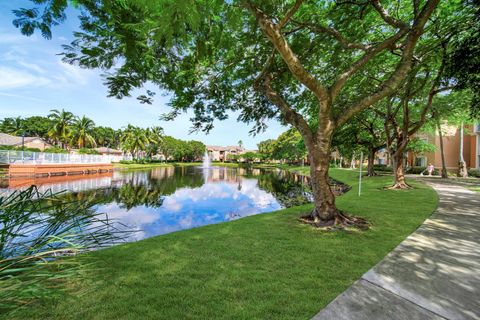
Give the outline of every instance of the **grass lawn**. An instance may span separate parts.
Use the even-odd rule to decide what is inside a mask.
[[[90,253],[87,257],[98,263],[99,268],[90,272],[90,280],[71,284],[75,291],[89,290],[82,295],[63,297],[43,305],[31,306],[17,317],[24,319],[252,319],[309,319],[381,259],[424,221],[437,206],[437,194],[425,185],[410,181],[416,188],[412,190],[390,191],[381,188],[391,183],[391,177],[383,176],[364,179],[362,197],[357,196],[356,172],[332,168],[331,173],[334,178],[352,185],[353,189],[336,200],[341,209],[367,218],[373,226],[367,232],[323,232],[297,222],[296,218],[312,209],[309,205],[249,217],[230,222],[182,231]]]
[[[169,163],[163,162],[155,162],[153,163],[132,163],[128,164],[122,163],[113,163],[114,169],[125,170],[145,169],[149,169],[157,167],[185,166],[199,166],[203,164],[200,162],[167,162]],[[236,167],[238,167],[238,163],[234,163],[212,162],[212,166]]]
[[[114,170],[115,169],[125,170],[136,169],[145,169],[157,167],[169,167],[173,165],[172,163],[162,163],[158,162],[160,163],[148,163],[144,164],[138,163],[131,163],[127,164],[123,163],[113,163]]]
[[[473,191],[478,192],[480,193],[480,186],[476,187],[470,187],[469,189]]]

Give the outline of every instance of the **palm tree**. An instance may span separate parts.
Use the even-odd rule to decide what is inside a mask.
[[[73,130],[72,142],[78,146],[78,148],[84,148],[88,146],[96,146],[96,142],[93,136],[93,131],[95,127],[94,121],[90,119],[85,116],[81,118],[77,117],[74,121],[72,128]]]
[[[147,157],[151,157],[154,155],[158,154],[159,148],[162,141],[164,132],[163,133],[163,128],[156,126],[158,127],[147,128],[146,133],[148,140],[148,144],[146,148],[147,153]]]
[[[61,143],[62,148],[65,148],[69,138],[71,134],[71,126],[75,117],[71,112],[66,111],[63,109],[60,111],[54,108],[48,116],[49,119],[52,120],[53,125],[51,130],[48,133],[49,137],[56,141]]]
[[[21,135],[24,131],[24,127],[23,120],[20,116],[15,118],[5,118],[1,125],[3,133],[4,132],[13,135],[17,136]]]
[[[146,149],[150,141],[145,130],[141,128],[132,126],[133,125],[128,125],[126,129],[122,133],[120,138],[121,146],[122,150],[131,153],[132,156],[138,158],[139,152]]]

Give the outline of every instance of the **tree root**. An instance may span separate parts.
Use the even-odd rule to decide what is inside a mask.
[[[311,225],[317,228],[323,228],[327,230],[342,230],[346,228],[356,228],[362,230],[369,230],[369,224],[367,220],[363,218],[356,216],[348,215],[342,212],[343,211],[338,211],[333,219],[327,220],[321,220],[311,214],[302,216],[299,219],[300,222]]]
[[[386,187],[386,189],[391,190],[400,190],[413,189],[413,187],[404,182],[402,183],[398,182],[393,185],[389,187]]]

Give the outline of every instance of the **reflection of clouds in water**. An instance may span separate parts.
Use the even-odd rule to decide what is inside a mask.
[[[118,204],[113,203],[99,207],[99,212],[104,212],[108,215],[108,219],[121,223],[116,226],[121,230],[126,229],[132,231],[132,235],[127,239],[135,240],[139,240],[147,237],[146,233],[143,230],[145,226],[152,223],[158,219],[157,215],[153,212],[142,207],[135,207],[127,211],[126,209],[120,208]]]
[[[182,201],[189,200],[196,202],[205,201],[212,201],[212,199],[222,199],[229,198],[233,200],[241,199],[246,197],[260,207],[266,207],[273,203],[277,202],[274,196],[257,187],[257,180],[253,179],[242,179],[242,186],[241,190],[238,190],[238,185],[224,182],[212,183],[207,183],[198,188],[193,189],[187,188],[179,189],[172,195],[165,198],[163,206],[168,208],[172,211],[178,211]]]
[[[139,230],[130,239],[135,240],[185,229],[232,220],[251,215],[281,209],[280,205],[274,196],[258,188],[256,179],[241,179],[242,187],[239,191],[238,183],[231,183],[223,182],[207,183],[197,188],[182,188],[175,191],[172,195],[165,197],[162,206],[157,208],[142,206],[135,207],[127,211],[115,203],[99,206],[99,211],[108,213],[109,217],[128,226],[133,230]]]

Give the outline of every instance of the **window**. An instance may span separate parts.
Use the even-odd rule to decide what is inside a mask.
[[[415,166],[424,167],[426,166],[426,158],[422,156],[418,157],[416,157],[415,160],[415,164],[414,164]]]

